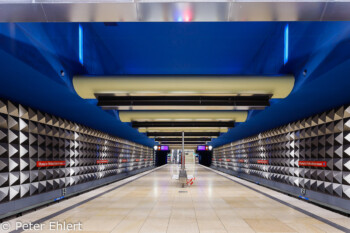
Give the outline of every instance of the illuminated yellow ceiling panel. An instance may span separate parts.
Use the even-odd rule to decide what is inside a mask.
[[[95,93],[101,94],[106,93],[117,95],[137,95],[141,96],[150,95],[172,95],[170,96],[178,95],[182,96],[187,95],[241,95],[264,94],[273,94],[272,98],[285,98],[292,91],[294,84],[294,77],[290,75],[285,76],[203,76],[197,77],[191,76],[99,76],[89,77],[79,76],[73,77],[73,84],[76,91],[82,98],[90,99],[95,97]]]
[[[247,111],[119,111],[119,117],[122,122],[141,121],[229,121],[244,122],[247,117]]]
[[[190,132],[217,132],[226,133],[228,130],[228,128],[210,127],[163,127],[165,128],[159,127],[151,127],[147,128],[138,128],[139,132],[143,133],[150,132]]]

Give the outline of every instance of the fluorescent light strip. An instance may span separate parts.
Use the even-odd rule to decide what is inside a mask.
[[[284,32],[284,63],[285,65],[288,61],[289,57],[289,25],[288,23],[285,27]]]
[[[83,29],[81,24],[79,24],[79,61],[83,66]]]

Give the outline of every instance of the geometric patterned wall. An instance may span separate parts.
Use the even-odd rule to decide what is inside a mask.
[[[5,100],[0,100],[0,203],[59,189],[117,174],[146,167],[153,166],[153,149],[142,145],[136,144],[66,120]]]
[[[248,174],[277,182],[281,182],[287,184],[347,199],[350,199],[350,106],[344,106],[277,128],[214,149],[212,162],[212,166],[228,169],[241,173]]]

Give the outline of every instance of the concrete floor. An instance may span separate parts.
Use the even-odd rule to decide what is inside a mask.
[[[51,232],[49,222],[56,221],[70,223],[82,222],[82,232],[147,232],[151,233],[162,232],[180,233],[187,232],[320,232],[350,232],[350,218],[344,216],[246,181],[228,175],[233,181],[213,171],[198,165],[191,165],[187,167],[189,175],[194,175],[196,179],[193,186],[182,189],[175,178],[178,170],[178,165],[166,165],[152,172],[147,172],[112,184],[50,206],[15,219],[10,221],[11,229],[15,230],[15,224],[30,222],[42,224],[43,229],[30,232]],[[335,227],[323,222],[324,218],[337,225]],[[294,208],[306,209],[308,213],[302,213]],[[287,206],[279,201],[286,202],[293,206]],[[279,200],[274,200],[264,194],[272,196]],[[259,189],[259,193],[249,188]],[[53,229],[57,229],[53,223]],[[241,184],[234,182],[238,180]]]

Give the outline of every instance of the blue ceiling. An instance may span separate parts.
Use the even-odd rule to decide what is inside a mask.
[[[101,24],[83,24],[85,42],[85,46],[89,48],[84,50],[84,63],[87,73],[92,74],[248,74],[278,74],[283,64],[283,38],[284,23],[273,24],[267,23],[150,23],[121,23],[116,26],[107,26]],[[262,60],[264,64],[260,64]]]
[[[75,93],[71,83],[72,75],[159,74],[208,74],[271,75],[294,74],[296,78],[295,88],[290,96],[283,100],[276,101],[267,109],[250,115],[248,121],[239,125],[211,142],[216,146],[260,132],[342,104],[350,103],[350,93],[347,89],[350,85],[350,68],[349,64],[350,52],[350,22],[289,22],[289,62],[284,66],[284,30],[286,22],[219,22],[217,23],[122,23],[105,25],[104,23],[82,23],[83,33],[83,66],[79,61],[79,23],[0,23],[0,61],[1,75],[0,96],[48,112],[102,131],[147,145],[152,146],[154,141],[139,133],[126,124],[120,122],[112,112],[106,112],[97,107],[94,102],[83,100]],[[66,74],[61,77],[61,70]],[[306,76],[302,73],[307,70]]]

